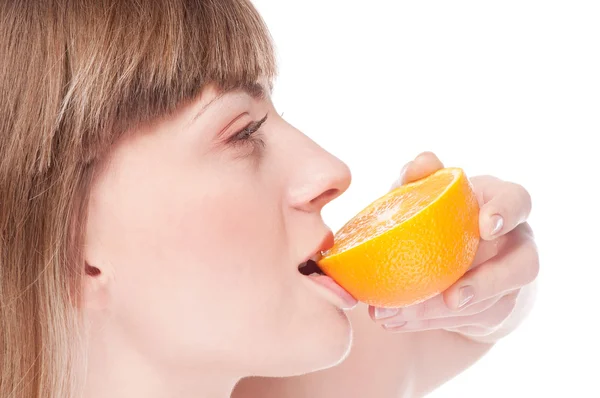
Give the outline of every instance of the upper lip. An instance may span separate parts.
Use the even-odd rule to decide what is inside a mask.
[[[320,243],[318,247],[305,258],[301,263],[302,264],[312,259],[316,256],[320,256],[321,252],[330,249],[334,244],[334,234],[330,231],[328,231],[323,238]]]

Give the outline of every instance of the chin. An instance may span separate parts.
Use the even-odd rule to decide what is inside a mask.
[[[315,358],[307,372],[312,372],[333,367],[339,364],[345,360],[349,353],[352,345],[353,337],[352,327],[346,313],[336,308],[336,317],[335,324],[323,325],[322,334],[319,339],[313,342],[307,352]]]
[[[280,341],[280,348],[286,348],[272,353],[278,357],[276,361],[277,365],[272,367],[266,376],[275,377],[291,377],[305,374],[333,367],[344,361],[349,353],[352,344],[353,334],[351,324],[346,314],[341,310],[329,304],[321,304],[320,308],[302,316],[294,317],[292,328],[294,332],[286,341]]]

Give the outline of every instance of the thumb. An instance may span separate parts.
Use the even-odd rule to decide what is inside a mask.
[[[429,175],[443,168],[443,164],[435,154],[431,152],[423,152],[414,159],[406,164],[403,168],[397,180],[391,185],[391,190],[395,189],[407,183],[416,181]]]

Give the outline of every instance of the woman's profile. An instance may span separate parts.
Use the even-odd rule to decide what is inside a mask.
[[[321,209],[347,189],[351,179],[349,168],[284,120],[278,113],[270,97],[277,71],[274,48],[267,27],[249,0],[13,0],[0,3],[0,398],[203,397],[249,396],[324,397],[423,395],[469,366],[516,326],[526,312],[530,287],[538,269],[535,247],[526,219],[532,203],[523,187],[490,177],[475,177],[472,182],[482,198],[481,229],[483,239],[476,266],[457,285],[423,305],[400,310],[368,308],[315,284],[298,270],[298,266],[332,243],[332,234],[321,218]],[[424,153],[408,165],[400,183],[426,175],[443,166],[433,153]],[[487,284],[502,269],[502,278]]]

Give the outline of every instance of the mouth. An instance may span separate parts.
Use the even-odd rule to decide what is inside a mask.
[[[311,259],[303,263],[298,266],[298,270],[301,274],[305,276],[309,276],[313,274],[325,275],[325,273],[319,268],[318,264],[313,260]]]
[[[299,265],[297,270],[310,281],[310,284],[315,286],[328,300],[333,302],[342,309],[347,310],[354,308],[359,303],[356,299],[329,276],[325,274],[317,264],[318,256],[314,256],[314,257]]]

